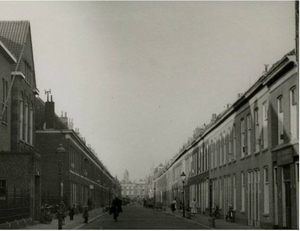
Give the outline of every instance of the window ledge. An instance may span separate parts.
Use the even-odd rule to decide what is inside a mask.
[[[245,156],[247,157],[245,158],[250,158],[251,156],[251,154],[249,154]]]
[[[265,217],[269,217],[269,212],[266,212],[262,214],[264,218]]]
[[[245,159],[245,155],[244,157],[241,157],[240,160],[244,160]]]
[[[228,164],[223,164],[223,168],[224,167]]]
[[[268,147],[267,147],[263,149],[262,148],[262,152],[266,152],[268,149]]]
[[[240,212],[241,214],[245,214],[245,210],[240,210]]]
[[[258,151],[253,154],[256,156],[260,154],[260,151]]]
[[[230,162],[232,161],[228,162],[228,165],[231,165],[232,162]]]
[[[236,159],[234,159],[230,162],[233,163],[237,162],[236,161]]]

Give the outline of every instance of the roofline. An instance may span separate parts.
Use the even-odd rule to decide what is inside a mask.
[[[48,129],[46,130],[36,130],[36,133],[43,134],[43,133],[45,134],[49,133],[56,134],[60,133],[65,134],[73,135],[77,141],[78,142],[80,143],[85,151],[90,154],[90,158],[93,158],[94,161],[98,162],[99,166],[104,173],[116,183],[118,183],[101,161],[96,157],[94,153],[91,152],[91,151],[86,145],[80,138],[76,132],[72,129]],[[43,102],[42,99],[41,101]]]
[[[17,59],[15,57],[8,49],[0,40],[0,46],[2,49],[6,54],[9,59],[12,59],[9,61],[14,61],[12,62],[17,63]]]
[[[271,71],[260,77],[245,93],[241,98],[234,102],[232,106],[224,112],[224,114],[210,127],[200,136],[193,142],[181,151],[179,154],[166,169],[167,170],[170,168],[182,157],[191,149],[197,144],[209,133],[217,127],[222,122],[232,114],[238,106],[242,105],[245,101],[247,99],[257,90],[258,90],[264,87],[279,71],[279,69],[281,69],[286,65],[292,62],[296,63],[297,64],[295,57],[296,57],[295,54],[285,55],[276,66],[271,69]]]

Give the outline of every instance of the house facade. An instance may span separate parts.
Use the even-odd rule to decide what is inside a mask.
[[[37,92],[36,83],[30,23],[27,21],[0,21],[0,55],[1,101],[0,146],[0,199],[1,207],[5,209],[6,213],[0,215],[0,223],[17,219],[30,217],[39,221],[40,211],[40,154],[35,151],[35,124],[34,120],[35,116],[35,103]],[[22,213],[16,212],[22,207]],[[15,166],[23,166],[19,169]]]
[[[299,212],[298,203],[292,203],[292,201],[298,202],[299,186],[298,142],[299,138],[298,73],[295,51],[291,51],[275,64],[258,79],[256,83],[243,94],[238,94],[238,100],[232,105],[227,105],[226,109],[218,115],[214,114],[209,124],[203,126],[201,132],[196,133],[172,160],[166,171],[154,179],[154,185],[163,185],[163,174],[167,177],[166,190],[173,190],[169,194],[172,199],[179,198],[188,204],[192,199],[197,199],[198,211],[209,216],[214,211],[216,206],[219,207],[221,218],[225,218],[230,206],[234,209],[236,222],[259,228],[299,228],[298,217]],[[186,176],[184,185],[180,178],[182,171]],[[168,187],[169,182],[172,186]]]
[[[63,201],[66,206],[75,205],[88,205],[93,208],[102,206],[106,206],[111,203],[114,196],[121,193],[121,187],[119,181],[114,177],[110,173],[96,155],[91,148],[87,146],[84,138],[80,135],[79,130],[75,131],[68,126],[69,121],[66,115],[59,117],[55,114],[55,105],[51,97],[50,101],[49,96],[45,104],[40,98],[36,105],[37,117],[36,125],[37,123],[36,137],[37,149],[41,155],[41,167],[42,171],[41,176],[42,188],[41,197],[42,203],[58,203],[59,195],[59,189],[58,162],[62,162],[62,187]],[[61,143],[66,152],[62,154],[57,154],[56,150]]]

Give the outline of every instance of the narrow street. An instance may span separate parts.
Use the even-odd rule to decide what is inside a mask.
[[[180,218],[174,216],[161,211],[154,210],[151,208],[144,208],[141,206],[135,205],[130,206],[123,206],[123,211],[118,218],[117,222],[113,221],[113,216],[108,213],[88,224],[81,227],[80,229],[207,229],[200,225],[193,223],[186,219]]]

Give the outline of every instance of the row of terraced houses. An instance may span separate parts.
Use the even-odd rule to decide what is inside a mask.
[[[287,54],[262,75],[244,94],[239,94],[237,101],[230,105],[219,115],[213,114],[209,124],[196,129],[193,136],[173,158],[153,181],[153,186],[155,190],[156,200],[162,200],[168,206],[174,198],[183,200],[183,196],[188,205],[194,198],[197,202],[198,212],[210,216],[217,205],[220,210],[221,217],[225,218],[231,204],[235,212],[235,222],[246,224],[250,226],[262,228],[299,228],[299,153],[298,149],[299,131],[299,106],[298,102],[299,94],[298,68],[295,49]],[[180,176],[183,172],[187,175],[184,189]]]
[[[55,104],[51,98],[44,102],[39,98],[39,92],[37,88],[30,23],[26,21],[0,21],[0,85],[1,91],[0,100],[1,104],[0,131],[0,224],[22,218],[40,219],[41,205],[46,204],[54,205],[59,203],[59,184],[58,161],[62,161],[62,175],[61,192],[64,203],[67,207],[71,205],[87,205],[91,208],[108,205],[114,194],[122,192],[119,181],[112,175],[80,134],[78,129],[73,130],[72,121],[67,118],[66,114],[59,117],[55,114]],[[64,149],[65,153],[56,153],[61,144]]]

